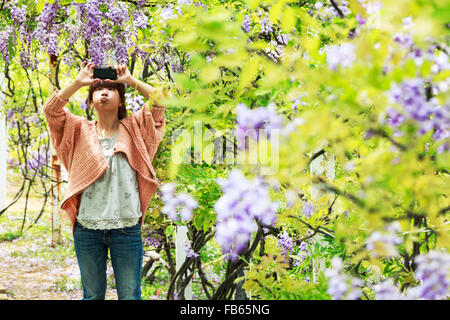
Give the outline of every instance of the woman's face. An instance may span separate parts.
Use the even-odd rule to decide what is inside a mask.
[[[92,103],[95,108],[100,112],[105,111],[117,111],[119,107],[121,102],[118,90],[115,88],[102,87],[104,88],[99,87],[95,89],[92,95]]]

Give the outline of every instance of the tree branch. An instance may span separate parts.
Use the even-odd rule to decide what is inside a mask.
[[[342,11],[334,0],[330,0],[330,2],[334,8],[338,13],[340,17],[340,18],[344,18],[344,15]]]

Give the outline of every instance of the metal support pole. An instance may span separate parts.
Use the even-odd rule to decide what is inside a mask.
[[[185,242],[188,241],[187,231],[187,227],[185,226],[177,226],[176,229],[176,270],[178,271],[185,261],[186,257]],[[191,280],[185,289],[184,294],[186,300],[192,300],[192,282]]]

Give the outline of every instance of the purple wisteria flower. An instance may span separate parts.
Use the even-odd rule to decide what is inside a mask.
[[[20,6],[20,7],[13,5],[10,6],[11,14],[11,18],[16,22],[20,24],[26,21],[26,15],[27,11],[25,6],[23,5]]]
[[[412,37],[409,33],[398,32],[394,37],[394,41],[405,47],[410,48],[414,43]]]
[[[197,201],[188,194],[183,192],[181,192],[175,195],[175,190],[176,186],[175,183],[166,183],[160,187],[162,194],[161,198],[165,203],[164,207],[162,208],[162,212],[168,216],[171,220],[176,221],[180,221],[188,222],[192,217],[192,212],[198,205]]]
[[[272,32],[273,23],[272,25],[272,23],[266,15],[260,22],[260,33],[267,35]]]
[[[12,27],[10,26],[6,26],[5,30],[0,30],[0,54],[1,52],[3,58],[8,64],[10,63],[9,50],[8,46],[10,40],[10,36],[12,32]]]
[[[243,103],[239,103],[237,106],[237,122],[238,126],[235,132],[238,142],[238,147],[242,149],[249,147],[245,138],[253,139],[255,141],[259,141],[260,134],[265,133],[269,139],[272,135],[271,130],[280,130],[283,126],[283,117],[277,114],[276,112],[274,103],[270,103],[267,107],[259,107],[255,109],[250,109]]]
[[[404,122],[405,118],[403,115],[394,108],[390,107],[389,106],[386,110],[386,112],[388,116],[388,123],[393,127],[397,127]]]
[[[47,52],[51,54],[57,55],[57,38],[60,33],[61,26],[55,26],[54,21],[55,16],[56,18],[57,11],[60,7],[56,1],[53,4],[45,3],[44,7],[40,15],[37,20],[37,26],[34,32],[33,37],[39,41],[43,47],[48,47]]]
[[[144,242],[146,246],[150,246],[156,248],[160,248],[162,244],[162,238],[160,234],[151,229],[150,229],[146,231],[144,237]]]
[[[195,259],[195,258],[199,257],[199,254],[195,253],[191,246],[191,245],[190,241],[186,240],[184,243],[185,247],[186,255],[187,258]]]
[[[127,46],[123,41],[122,39],[117,38],[115,42],[116,54],[116,58],[118,63],[124,64],[128,64],[129,59],[128,54],[128,50]]]
[[[337,257],[333,257],[331,263],[331,267],[323,272],[328,279],[328,288],[327,292],[331,295],[333,300],[355,300],[361,297],[361,293],[359,289],[362,284],[362,280],[355,278],[346,276],[343,272],[343,262],[341,258]]]
[[[128,9],[123,3],[118,3],[118,6],[112,5],[110,5],[108,13],[108,19],[112,21],[115,25],[121,25],[129,20]]]
[[[285,261],[288,261],[289,259],[289,254],[291,254],[294,249],[294,243],[285,229],[281,234],[278,240],[277,245],[281,248],[281,252],[285,257]]]
[[[48,166],[48,163],[50,158],[50,154],[49,152],[45,152],[31,151],[28,155],[28,157],[25,162],[25,168],[28,170],[42,171],[43,167]]]
[[[406,80],[399,84],[394,84],[388,92],[389,103],[399,105],[403,110],[398,110],[389,105],[386,110],[387,122],[391,127],[397,127],[407,119],[412,119],[419,125],[418,132],[421,135],[433,130],[432,138],[436,141],[446,140],[450,135],[450,105],[441,106],[435,97],[427,101],[425,90],[425,84],[423,79],[418,78]]]
[[[397,286],[394,285],[391,279],[385,280],[374,286],[375,299],[380,300],[444,300],[450,298],[450,293],[449,289],[450,285],[450,256],[447,252],[434,250],[426,254],[417,256],[415,259],[417,266],[415,273],[415,277],[419,281],[419,285],[408,289],[402,294]]]
[[[163,7],[159,15],[161,19],[159,21],[164,24],[165,24],[165,21],[171,19],[175,19],[178,17],[176,13],[174,13],[173,6],[173,4],[169,4],[167,7]]]
[[[141,109],[145,102],[143,96],[141,95],[134,95],[134,97],[131,93],[127,93],[125,94],[126,102],[126,108],[127,110],[131,110],[132,112],[136,112]]]
[[[87,0],[85,4],[86,14],[87,34],[89,39],[91,39],[96,35],[98,30],[100,30],[100,26],[102,14],[99,8],[100,4],[100,0]]]
[[[133,11],[132,17],[133,15],[133,25],[137,28],[145,29],[148,25],[148,18],[144,13],[142,10],[138,10],[134,12]]]
[[[85,111],[88,109],[87,100],[83,100],[80,105],[81,109]]]
[[[433,63],[431,70],[433,73],[437,73],[445,70],[449,70],[450,69],[450,65],[449,56],[448,54],[444,52],[440,52],[434,53],[433,51],[429,51],[428,54],[429,58]]]
[[[323,2],[317,1],[314,5],[315,12],[309,11],[310,15],[314,16],[314,12],[317,16],[317,18],[323,21],[326,21],[340,16],[339,12],[330,4],[326,2]],[[337,5],[344,16],[347,16],[352,13],[349,9],[349,2],[345,0],[340,1],[336,0],[336,5]],[[324,4],[326,3],[327,5]]]
[[[397,286],[393,283],[392,279],[388,279],[374,286],[375,298],[375,300],[403,300],[407,299],[407,297],[403,295],[402,295]]]
[[[248,14],[247,13],[244,17],[243,24],[242,23],[242,28],[243,28],[245,32],[249,33],[251,28],[251,22],[250,18]]]
[[[344,16],[347,16],[352,13],[351,12],[349,8],[349,1],[345,0],[340,0],[342,1],[337,1],[337,4]],[[338,11],[333,7],[335,6],[330,6],[331,9],[335,16],[339,16],[339,15]]]
[[[309,254],[306,243],[304,241],[296,248],[295,244],[293,240],[285,229],[280,235],[277,244],[281,248],[281,252],[285,257],[285,262],[292,262],[294,266],[300,266]]]
[[[7,161],[7,163],[10,168],[14,168],[20,165],[20,161],[16,160],[13,158],[9,158]]]
[[[269,44],[266,48],[266,50],[265,50],[267,54],[272,60],[276,62],[279,60],[276,60],[284,55],[283,45],[279,45],[275,40],[271,40]]]
[[[298,192],[292,189],[287,189],[284,194],[286,199],[286,207],[289,208],[293,207],[294,204],[298,197]]]
[[[288,34],[283,34],[281,33],[277,35],[277,38],[278,42],[282,43],[283,45],[287,45],[289,41],[291,38],[292,37]]]
[[[358,13],[359,14],[356,14],[355,19],[358,23],[360,27],[361,26],[365,24],[366,24],[367,20]]]
[[[434,250],[436,251],[431,251],[424,255],[420,255],[415,258],[415,262],[417,263],[417,268],[415,272],[415,277],[420,283],[417,287],[411,288],[409,294],[410,298],[415,298],[429,300],[434,300],[447,299],[450,295],[450,256],[447,252]]]
[[[246,249],[251,239],[251,233],[257,229],[255,219],[264,225],[274,225],[276,218],[276,212],[279,206],[278,202],[272,202],[269,195],[269,186],[262,178],[257,177],[250,181],[237,169],[233,169],[229,174],[227,179],[221,178],[217,179],[218,184],[222,187],[223,195],[213,206],[217,214],[216,233],[216,240],[222,246],[224,253],[229,254],[230,259],[236,259],[238,254]]]
[[[400,84],[395,84],[391,87],[390,92],[390,101],[396,103],[400,105],[408,112],[409,116],[418,121],[424,121],[428,119],[432,113],[432,111],[430,107],[427,103],[426,99],[423,79],[416,78],[404,81]]]
[[[311,202],[307,201],[306,203],[305,201],[303,208],[303,212],[307,218],[310,218],[313,214],[315,212],[315,208],[313,204]]]
[[[395,247],[402,243],[401,238],[398,237],[397,234],[400,230],[400,226],[398,222],[396,222],[389,225],[385,228],[384,232],[376,231],[371,234],[366,241],[366,247],[376,258],[381,256],[386,257],[394,257],[398,256],[397,248]]]
[[[192,0],[178,0],[178,5],[180,6],[185,5],[187,6],[192,5]]]
[[[437,153],[439,154],[443,152],[448,152],[450,150],[450,146],[449,142],[445,142],[445,143],[438,147],[437,149]]]
[[[343,67],[350,67],[354,62],[356,58],[355,53],[355,45],[351,43],[344,43],[340,45],[330,45],[325,48],[326,56],[327,63],[330,70],[337,70],[338,66]]]
[[[307,249],[307,245],[305,241],[304,241],[300,244],[298,253],[294,256],[292,257],[295,258],[294,265],[294,266],[298,266],[301,265],[306,258],[310,254],[308,250]]]
[[[139,7],[139,8],[144,6],[147,2],[149,0],[137,0],[137,7]]]

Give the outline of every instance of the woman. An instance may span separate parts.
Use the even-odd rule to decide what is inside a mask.
[[[94,64],[83,62],[79,74],[73,82],[61,91],[57,90],[49,97],[43,107],[50,132],[53,147],[68,173],[69,178],[61,208],[66,211],[73,225],[74,245],[80,271],[83,290],[83,299],[104,299],[106,291],[106,264],[109,249],[119,299],[141,299],[141,292],[140,288],[143,251],[141,228],[146,209],[158,185],[152,164],[152,160],[164,133],[165,120],[164,107],[156,102],[161,95],[158,90],[132,76],[125,65],[116,66],[117,80],[102,80],[93,78]],[[73,94],[83,86],[90,86],[87,102],[89,107],[96,110],[99,119],[90,121],[83,117],[74,115],[64,106]],[[150,111],[147,105],[128,117],[125,106],[125,85],[135,88],[146,98],[155,100]]]

